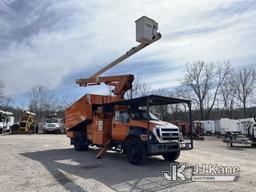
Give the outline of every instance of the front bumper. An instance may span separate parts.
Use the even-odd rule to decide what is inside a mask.
[[[165,153],[172,152],[180,150],[179,143],[149,143],[148,146],[148,154],[153,155],[157,155]]]
[[[43,128],[43,131],[52,132],[56,131],[60,131],[62,129],[58,127],[55,128]]]
[[[189,150],[193,148],[192,144],[190,143],[148,143],[148,154],[151,155],[158,155],[170,152],[180,151],[181,150]]]

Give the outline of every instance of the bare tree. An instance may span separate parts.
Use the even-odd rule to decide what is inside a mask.
[[[151,92],[151,88],[147,83],[143,82],[142,82],[140,78],[136,78],[134,82],[133,83],[132,89],[126,93],[126,97],[129,99],[138,97],[147,95],[148,94]]]
[[[0,104],[2,104],[4,100],[5,96],[4,98],[4,88],[5,88],[4,84],[0,79]]]
[[[236,91],[235,87],[234,87],[232,82],[233,80],[233,75],[234,75],[233,71],[232,71],[230,76],[227,78],[226,79],[222,86],[220,90],[220,95],[218,99],[220,106],[222,106],[222,108],[220,112],[220,117],[223,117],[223,113],[226,112],[229,118],[233,118],[234,106],[235,108],[236,100],[236,96],[235,98]]]
[[[169,115],[171,113],[172,113],[171,109],[169,105],[159,105],[157,106],[152,106],[151,108],[153,113],[157,115],[160,119],[165,120],[170,120]],[[153,94],[163,96],[167,96],[167,97],[171,95],[171,93],[167,90],[169,89],[162,88],[157,90],[156,90],[152,92]],[[173,110],[174,112],[174,109]]]
[[[40,85],[37,85],[33,86],[30,94],[29,109],[34,112],[38,115],[40,119],[45,117],[48,112],[53,111],[54,111],[55,107],[55,98],[49,92],[46,86]]]
[[[12,100],[12,99],[4,94],[4,90],[5,86],[3,82],[3,81],[0,80],[0,104],[2,108],[7,108],[10,104]]]
[[[184,85],[191,89],[192,93],[191,98],[196,102],[200,112],[200,117],[203,121],[203,119],[207,119],[215,104],[218,94],[219,96],[220,89],[225,81],[231,70],[231,66],[229,62],[226,62],[222,64],[206,63],[203,61],[199,61],[192,64],[187,64],[186,67],[185,80],[184,78],[183,85]]]
[[[191,95],[190,90],[186,87],[181,85],[179,86],[174,89],[174,94],[173,92],[174,97],[180,98],[182,99],[191,100],[191,96],[189,95]],[[187,112],[187,104],[182,103],[183,109],[181,109],[185,112]]]
[[[55,111],[63,111],[69,106],[70,106],[73,101],[70,97],[71,96],[66,95],[60,98],[56,99],[56,104],[54,108],[55,108]]]
[[[253,95],[256,85],[255,86],[256,80],[256,72],[254,69],[244,68],[242,69],[233,75],[233,86],[236,91],[236,96],[237,98],[241,103],[243,107],[244,116],[246,119],[247,115],[247,105],[249,101],[253,96]]]

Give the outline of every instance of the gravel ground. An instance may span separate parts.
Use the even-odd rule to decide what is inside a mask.
[[[17,191],[90,191],[101,192],[116,191],[120,192],[159,191],[195,191],[199,192],[212,191],[255,191],[256,187],[255,177],[256,179],[256,148],[246,147],[238,147],[232,148],[228,147],[218,139],[207,137],[205,141],[195,141],[195,149],[183,152],[177,162],[185,162],[192,166],[196,164],[215,164],[222,165],[239,166],[241,170],[238,182],[201,182],[179,183],[171,183],[164,180],[161,176],[161,171],[169,170],[169,163],[165,161],[160,157],[156,157],[150,158],[146,164],[142,166],[136,166],[129,164],[125,156],[113,152],[109,152],[100,160],[94,159],[97,151],[93,150],[86,152],[78,152],[74,151],[65,135],[37,135],[0,135],[0,191],[6,192]]]

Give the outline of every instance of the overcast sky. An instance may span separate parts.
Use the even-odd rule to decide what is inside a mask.
[[[102,93],[104,89],[95,87],[87,88],[81,88],[74,83],[75,79],[89,76],[137,44],[135,40],[135,20],[144,15],[152,18],[159,23],[159,30],[162,34],[162,39],[138,53],[109,71],[104,75],[123,74],[133,74],[140,77],[143,81],[148,83],[155,89],[162,87],[170,88],[179,85],[184,73],[184,67],[186,63],[201,60],[208,62],[222,62],[230,60],[234,68],[256,66],[256,1],[204,0],[193,1],[189,0],[164,1],[146,0],[113,1],[73,0],[0,0],[0,78],[6,85],[5,94],[13,98],[17,105],[26,105],[25,100],[31,87],[36,84],[45,85],[53,92],[60,96],[67,95],[77,98],[86,93]]]

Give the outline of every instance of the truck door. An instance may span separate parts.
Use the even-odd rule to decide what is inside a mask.
[[[129,131],[129,126],[127,124],[129,120],[129,117],[127,111],[116,111],[115,114],[115,116],[113,120],[112,127],[112,139],[118,141],[124,141]]]

